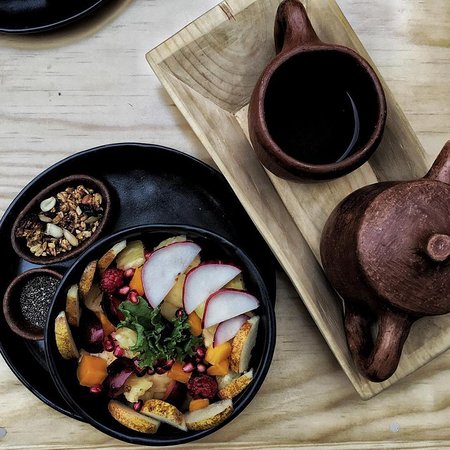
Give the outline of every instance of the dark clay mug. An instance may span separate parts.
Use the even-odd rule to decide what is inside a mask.
[[[343,299],[345,307],[344,325],[350,351],[362,374],[373,381],[384,381],[394,373],[398,365],[404,343],[414,322],[421,317],[450,313],[450,141],[448,141],[426,176],[420,180],[376,183],[357,190],[348,196],[335,208],[324,227],[320,248],[323,267],[328,279]],[[378,326],[377,337],[372,339],[371,327],[376,322]]]
[[[276,14],[274,35],[277,54],[264,71],[257,82],[250,101],[248,118],[250,139],[259,159],[265,167],[279,177],[305,182],[332,179],[346,174],[360,166],[369,159],[378,146],[382,136],[386,119],[386,102],[382,87],[377,76],[367,61],[350,48],[323,43],[317,36],[307,16],[304,6],[298,0],[285,0],[279,6]]]

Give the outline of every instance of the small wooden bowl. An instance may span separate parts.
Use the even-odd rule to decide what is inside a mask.
[[[11,244],[16,253],[23,259],[32,263],[42,265],[59,263],[69,259],[73,258],[81,253],[95,241],[100,236],[108,221],[111,215],[111,200],[110,191],[103,182],[89,175],[71,175],[60,180],[52,184],[38,194],[28,203],[17,217],[12,227],[11,234]],[[34,211],[38,212],[41,201],[56,194],[67,187],[82,184],[87,188],[91,188],[100,193],[103,197],[103,201],[102,205],[104,210],[103,216],[96,230],[91,237],[83,241],[76,247],[65,253],[61,253],[55,256],[48,255],[43,257],[38,257],[32,254],[26,244],[25,239],[16,237],[15,233],[21,221],[30,213]]]
[[[3,311],[6,322],[15,333],[24,338],[30,340],[40,340],[44,338],[44,329],[30,324],[22,315],[19,306],[18,298],[21,290],[25,283],[36,276],[43,275],[48,275],[59,280],[63,279],[61,274],[53,270],[46,268],[38,268],[26,271],[15,278],[13,280],[8,287],[3,298]]]

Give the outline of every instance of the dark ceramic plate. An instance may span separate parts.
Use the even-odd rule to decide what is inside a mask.
[[[218,234],[197,227],[154,224],[123,230],[116,234],[103,239],[92,246],[78,259],[65,275],[56,293],[50,312],[45,332],[47,356],[51,375],[66,400],[96,428],[114,437],[134,444],[151,445],[176,445],[196,440],[214,432],[235,418],[249,403],[256,394],[263,382],[271,363],[275,342],[275,318],[270,295],[267,289],[265,278],[242,249]],[[163,423],[154,435],[150,435],[132,430],[120,424],[112,418],[107,408],[108,397],[91,395],[89,390],[79,384],[76,374],[77,360],[64,360],[60,355],[56,346],[54,323],[56,317],[65,307],[67,291],[72,284],[78,282],[83,271],[90,261],[97,259],[117,243],[126,238],[128,242],[140,238],[148,248],[152,248],[163,240],[181,234],[187,235],[188,239],[200,245],[202,260],[220,260],[233,263],[241,268],[246,290],[257,297],[261,305],[254,311],[261,318],[255,346],[253,350],[250,365],[254,373],[253,379],[247,388],[233,399],[234,410],[230,417],[217,426],[203,431],[182,431]]]
[[[0,0],[0,32],[15,33],[28,33],[41,32],[60,27],[79,19],[92,11],[109,0]]]
[[[256,264],[264,279],[271,298],[275,298],[275,260],[223,176],[211,167],[196,159],[177,151],[155,145],[137,144],[115,144],[95,148],[71,156],[57,163],[38,176],[19,194],[6,211],[0,223],[0,245],[3,261],[0,282],[0,299],[2,299],[8,285],[16,275],[36,266],[24,261],[16,255],[10,244],[10,231],[15,218],[33,196],[47,186],[61,178],[74,173],[83,173],[99,178],[109,186],[116,201],[109,224],[103,235],[132,226],[156,223],[183,224],[202,227],[214,231],[242,248]],[[0,350],[7,363],[22,383],[43,401],[55,409],[77,419],[81,419],[60,396],[50,378],[43,349],[43,341],[27,341],[14,334],[6,323],[0,307]],[[48,266],[63,273],[74,263],[73,258],[61,264]]]

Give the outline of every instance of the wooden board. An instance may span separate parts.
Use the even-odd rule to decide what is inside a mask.
[[[415,324],[407,341],[399,367],[394,376],[382,383],[371,383],[358,373],[349,355],[342,324],[342,308],[339,300],[327,282],[319,263],[319,245],[322,228],[329,214],[340,200],[359,187],[382,180],[412,179],[421,177],[426,173],[427,163],[424,151],[387,85],[383,82],[388,104],[388,120],[383,140],[377,152],[371,160],[352,174],[331,182],[316,184],[299,184],[280,179],[264,170],[254,154],[247,136],[247,106],[254,85],[259,75],[274,54],[273,37],[273,19],[280,0],[230,0],[223,2],[147,54],[147,59],[163,85],[229,182],[288,275],[338,361],[361,397],[368,399],[420,367],[450,347],[450,315],[423,319]],[[316,0],[304,2],[317,33],[322,40],[349,46],[370,60],[369,56],[334,0]]]

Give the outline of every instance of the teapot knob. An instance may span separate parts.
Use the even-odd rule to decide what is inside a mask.
[[[439,181],[450,184],[450,141],[447,141],[428,173],[425,176],[425,178],[433,179]]]
[[[426,249],[426,252],[430,258],[436,262],[442,262],[446,260],[450,255],[450,236],[443,234],[433,234],[428,241]]]

